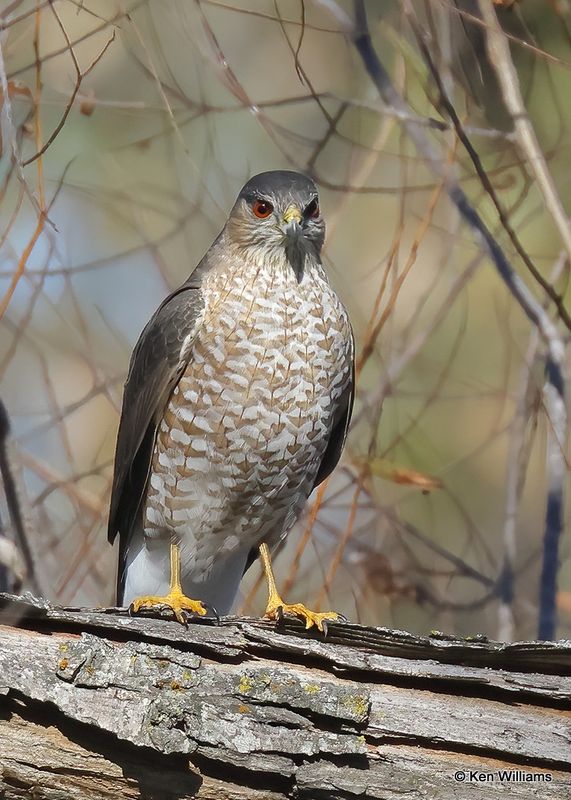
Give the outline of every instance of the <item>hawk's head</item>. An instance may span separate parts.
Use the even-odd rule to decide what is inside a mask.
[[[312,180],[302,174],[292,171],[271,171],[259,174],[250,179],[242,189],[232,210],[226,228],[228,234],[235,244],[251,252],[258,250],[261,258],[287,260],[300,282],[303,276],[306,255],[310,255],[317,261],[324,241],[325,227],[321,214],[317,189]]]

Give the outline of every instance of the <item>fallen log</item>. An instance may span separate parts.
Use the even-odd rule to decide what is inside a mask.
[[[429,637],[347,623],[331,625],[327,637],[306,630],[293,619],[278,625],[263,620],[230,617],[190,623],[187,628],[168,620],[128,616],[124,609],[58,608],[32,598],[0,595],[0,797],[56,800],[110,798],[245,800],[396,798],[444,800],[508,796],[516,798],[571,798],[571,641],[502,643],[434,634]]]

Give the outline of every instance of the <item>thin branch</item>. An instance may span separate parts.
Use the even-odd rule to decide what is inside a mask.
[[[119,23],[142,6],[146,4],[147,0],[138,0],[127,10],[119,12],[112,18],[103,22],[72,41],[71,44],[74,48],[80,44],[96,36],[101,32],[112,26],[119,27]],[[67,43],[66,45],[43,55],[42,60],[43,64],[69,51]],[[34,66],[34,62],[30,63],[28,62],[11,71],[8,76],[11,80],[16,77],[25,73]],[[50,0],[50,5],[54,0]]]
[[[544,400],[550,423],[547,448],[548,492],[544,539],[544,550],[540,589],[539,639],[551,639],[555,636],[556,622],[556,602],[559,542],[563,528],[564,491],[567,468],[565,456],[565,448],[567,436],[567,414],[562,373],[559,368],[554,372],[548,362],[543,392]],[[495,70],[505,104],[511,116],[521,149],[525,154],[552,219],[558,231],[569,261],[571,261],[571,225],[551,176],[521,95],[518,76],[511,55],[507,38],[502,30],[493,7],[485,0],[479,0],[479,6],[486,29],[486,44],[490,61]]]
[[[357,379],[366,363],[373,352],[377,340],[382,329],[393,310],[405,281],[416,262],[419,248],[425,236],[432,221],[434,213],[442,192],[443,186],[442,181],[434,189],[427,205],[427,209],[415,232],[412,245],[406,262],[401,272],[397,275],[392,288],[391,294],[379,318],[370,324],[361,353],[356,362],[356,373]]]
[[[571,260],[571,222],[566,213],[545,160],[532,124],[522,99],[517,72],[511,57],[508,40],[500,26],[494,9],[487,0],[479,0],[480,11],[486,26],[486,42],[489,58],[495,70],[505,104],[512,117],[515,130],[522,150],[525,154],[543,197],[547,208],[551,215],[559,233],[570,262]]]
[[[24,559],[27,581],[32,591],[37,594],[41,593],[30,543],[31,533],[29,521],[23,511],[24,505],[23,501],[25,497],[17,475],[14,463],[14,455],[12,451],[10,424],[8,415],[4,405],[0,399],[0,474],[4,489],[8,510],[17,547]]]
[[[27,183],[22,164],[19,158],[18,149],[18,140],[12,112],[10,85],[8,81],[8,77],[5,66],[2,43],[2,39],[0,37],[0,80],[1,94],[0,117],[0,127],[1,141],[10,143],[13,164],[14,164],[20,181],[29,200],[36,211],[40,216],[41,210],[36,198]]]
[[[474,148],[447,93],[446,88],[432,57],[425,35],[413,13],[408,8],[407,16],[415,35],[417,42],[439,92],[439,100],[452,122],[454,129],[468,154],[483,186],[493,203],[501,223],[516,251],[536,281],[554,303],[561,319],[569,330],[571,330],[571,316],[565,307],[564,300],[554,288],[549,281],[545,279],[534,264],[520,241],[498,196],[477,152]]]
[[[541,597],[540,630],[543,638],[552,638],[555,630],[555,602],[558,544],[562,525],[564,463],[562,457],[567,425],[564,392],[563,362],[564,358],[564,344],[550,317],[512,267],[501,248],[456,180],[446,173],[441,156],[421,127],[411,121],[403,120],[403,126],[419,151],[424,155],[432,172],[442,179],[448,195],[480,245],[494,264],[499,275],[527,317],[537,328],[547,347],[545,396],[549,406],[554,440],[549,449],[550,490],[548,495]],[[393,107],[408,112],[408,106],[396,90],[372,43],[363,0],[355,0],[355,25],[353,40],[366,70],[384,101]],[[405,10],[412,15],[413,9],[410,0],[403,0]],[[531,135],[525,125],[526,136]],[[481,6],[491,12],[490,6]],[[541,163],[544,168],[546,163],[541,158]]]
[[[444,187],[453,203],[481,246],[495,265],[499,275],[530,321],[538,327],[543,338],[547,342],[553,367],[557,372],[562,383],[561,367],[564,353],[563,344],[554,325],[540,304],[522,280],[515,272],[496,240],[492,235],[458,183],[448,172],[443,164],[443,159],[426,135],[423,129],[414,122],[403,120],[403,126],[419,151],[425,157],[432,172],[443,181]],[[355,0],[356,26],[354,33],[354,44],[362,59],[366,70],[384,100],[396,108],[401,108],[404,112],[408,112],[408,106],[396,90],[373,45],[368,27],[365,6],[363,0]],[[411,8],[409,0],[403,0],[405,7]]]
[[[532,413],[539,390],[533,380],[533,367],[537,360],[538,336],[537,330],[533,329],[519,380],[518,397],[512,423],[510,427],[510,439],[507,463],[505,513],[503,532],[503,562],[498,584],[498,590],[500,602],[498,613],[498,625],[497,636],[503,641],[514,640],[514,620],[513,611],[515,566],[517,547],[517,526],[521,495],[526,475],[532,440],[529,430],[530,419],[535,420],[537,415]]]
[[[76,82],[65,109],[58,123],[50,136],[41,148],[32,156],[22,162],[22,166],[27,166],[42,156],[58,136],[65,124],[79,91],[82,81],[93,69],[101,59],[115,39],[115,31],[99,53],[86,70],[82,72],[80,69],[70,41],[66,31],[52,5],[52,8],[68,44],[76,72]]]
[[[571,70],[571,62],[556,56],[514,34],[505,33],[507,40],[512,42],[519,47],[530,52],[549,63],[562,67],[567,70]],[[456,13],[458,16],[474,25],[486,29],[487,23],[476,14],[470,13],[464,9],[459,8],[457,3],[452,3],[447,0],[440,0],[440,2],[445,2],[446,6],[452,13]]]
[[[525,480],[533,437],[529,432],[530,418],[534,429],[537,423],[537,399],[540,391],[534,380],[533,366],[538,362],[538,331],[534,329],[531,335],[520,378],[518,396],[511,431],[506,482],[506,503],[504,529],[504,558],[502,571],[499,582],[499,594],[500,598],[498,636],[503,641],[513,640],[514,634],[514,620],[511,606],[513,601],[517,536],[517,525],[520,500]],[[554,283],[558,281],[566,265],[566,253],[562,252],[549,279]]]
[[[557,578],[559,566],[559,544],[564,526],[564,513],[565,483],[567,475],[567,464],[565,453],[567,434],[567,411],[562,387],[548,374],[543,389],[544,402],[550,424],[546,449],[548,481],[548,490],[543,553],[543,560],[540,584],[540,600],[538,638],[544,640],[551,640],[555,638],[556,628],[556,612]]]
[[[398,518],[393,511],[387,509],[386,513],[390,520],[392,525],[402,533],[419,541],[424,544],[427,548],[450,563],[457,569],[459,574],[472,579],[491,590],[495,590],[497,583],[495,579],[488,576],[475,568],[466,561],[439,544],[425,534],[420,531],[417,527]]]
[[[341,563],[348,543],[354,532],[355,521],[358,509],[358,503],[362,490],[362,481],[360,475],[355,484],[351,503],[349,516],[346,527],[338,541],[324,580],[315,600],[315,605],[319,609],[324,599],[329,596],[330,590],[337,571]]]
[[[287,576],[283,584],[283,591],[284,597],[288,595],[295,581],[300,565],[302,556],[311,538],[318,514],[323,502],[328,483],[328,478],[317,489],[315,500],[308,515],[307,522],[299,541]]]
[[[20,280],[24,273],[27,262],[43,230],[45,221],[47,216],[45,211],[40,211],[34,232],[23,251],[18,261],[17,267],[12,276],[10,284],[0,303],[0,319],[2,318],[10,302]]]

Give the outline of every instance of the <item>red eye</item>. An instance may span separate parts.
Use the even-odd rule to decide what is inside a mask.
[[[255,200],[252,206],[252,209],[255,216],[261,219],[264,219],[269,217],[273,211],[273,207],[271,203],[263,200]]]
[[[307,218],[312,218],[314,219],[320,217],[320,209],[319,204],[317,198],[314,198],[309,204],[306,208],[303,215]]]

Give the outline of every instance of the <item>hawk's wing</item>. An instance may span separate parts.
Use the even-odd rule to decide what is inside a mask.
[[[349,383],[341,399],[330,437],[322,460],[312,489],[317,488],[334,470],[341,456],[346,440],[352,413],[354,401],[355,379],[355,366],[353,361],[351,368],[351,374]]]
[[[133,526],[142,510],[142,502],[145,495],[156,431],[169,398],[187,366],[192,343],[200,327],[204,304],[200,288],[185,284],[165,299],[144,329],[134,349],[124,390],[122,409],[118,433],[109,519],[108,536],[111,543],[119,532],[121,537],[119,575],[123,572],[123,561]]]

